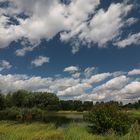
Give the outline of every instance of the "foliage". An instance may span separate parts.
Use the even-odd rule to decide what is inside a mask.
[[[16,107],[11,107],[13,108],[7,108],[4,110],[0,111],[0,120],[16,120],[17,115],[19,115],[20,111],[20,109]]]
[[[5,103],[5,99],[4,95],[0,93],[0,110],[4,109],[6,104]]]
[[[8,95],[0,94],[0,110],[5,109],[7,106],[7,108],[15,106],[15,107],[22,108],[30,108],[37,107],[43,109],[51,111],[49,110],[51,110],[55,111],[59,109],[59,99],[55,94],[51,93],[43,92],[45,93],[39,92],[29,92],[24,90],[20,90],[12,93],[6,94]]]
[[[89,101],[81,102],[83,101],[77,100],[60,100],[60,105],[59,109],[61,110],[70,111],[87,111],[91,110],[91,109],[93,106],[93,102]]]
[[[35,98],[34,96],[34,102],[36,106],[42,109],[51,110],[58,110],[59,101],[58,97],[54,94],[50,93],[45,93],[39,92],[41,93],[34,93]]]
[[[128,117],[127,114],[122,112],[119,107],[118,103],[114,102],[110,102],[106,103],[100,103],[96,104],[90,112],[85,116],[86,120],[87,120],[92,124],[91,127],[93,133],[103,134],[107,133],[110,129],[113,129],[116,133],[123,134],[127,133],[129,128],[130,128],[130,122]]]
[[[136,134],[135,129],[134,127],[134,131],[131,131],[127,134],[123,136],[116,135],[113,133],[109,133],[105,135],[94,135],[88,132],[86,128],[84,126],[72,123],[66,128],[56,128],[55,125],[51,124],[34,123],[28,124],[17,124],[14,122],[0,122],[0,140],[139,140],[140,138],[140,131],[138,131],[137,136],[136,138],[135,134]]]

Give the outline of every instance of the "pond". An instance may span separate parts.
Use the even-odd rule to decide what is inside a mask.
[[[83,117],[84,113],[80,112],[58,112],[56,113],[49,113],[45,119],[45,122],[50,123],[55,123],[57,127],[67,127],[69,123],[74,122],[79,123],[84,125],[85,124],[87,123],[85,122]]]

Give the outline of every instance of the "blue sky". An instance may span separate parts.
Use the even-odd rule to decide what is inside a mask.
[[[132,102],[140,99],[140,54],[140,4],[139,0],[129,0],[125,1],[113,0],[87,0],[86,2],[83,0],[69,0],[65,1],[55,0],[8,0],[10,1],[1,0],[0,3],[0,82],[0,90],[5,93],[11,91],[15,91],[19,89],[23,89],[35,91],[47,91],[56,93],[60,98],[69,99],[74,99],[98,101],[116,100],[126,102]]]

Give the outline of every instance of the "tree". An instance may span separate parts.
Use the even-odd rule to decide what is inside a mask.
[[[83,104],[83,108],[84,110],[88,110],[88,111],[92,109],[93,105],[93,102],[91,101],[85,101]]]
[[[55,94],[49,93],[43,92],[45,93],[39,92],[41,93],[33,93],[35,94],[34,101],[35,105],[38,107],[42,109],[53,110],[58,110],[59,104],[59,99]]]
[[[12,104],[15,106],[20,107],[26,107],[27,105],[29,93],[27,91],[23,90],[19,90],[19,91],[13,93],[12,95],[12,99],[10,100],[12,100]]]
[[[74,107],[73,100],[61,100],[60,103],[60,110],[67,110],[65,111],[70,110],[74,110]]]
[[[6,107],[10,107],[9,108],[13,106],[12,101],[12,93],[8,93],[5,97],[6,101]]]
[[[4,95],[0,93],[0,110],[3,110],[5,107],[6,106],[5,97]]]
[[[79,111],[82,111],[83,110],[82,105],[82,101],[78,100],[74,100],[76,101],[73,101],[73,107],[74,105],[73,110]]]
[[[130,128],[130,122],[128,117],[127,114],[123,113],[120,109],[117,103],[115,102],[110,102],[108,103],[99,103],[95,105],[89,113],[85,116],[86,120],[87,120],[92,124],[91,129],[93,133],[102,133],[102,134],[107,132],[111,129],[113,129],[116,133],[123,134],[127,133],[129,128]]]

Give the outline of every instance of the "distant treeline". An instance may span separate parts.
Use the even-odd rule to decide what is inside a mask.
[[[81,102],[83,101],[77,100],[59,100],[59,99],[56,95],[56,94],[44,92],[30,92],[23,90],[19,90],[19,91],[11,93],[5,94],[0,93],[0,110],[4,110],[6,108],[16,107],[21,108],[34,108],[34,107],[45,110],[50,111],[56,111],[61,110],[68,111],[66,110],[77,111],[87,111],[91,110],[94,105],[93,102],[89,101]],[[126,104],[128,105],[124,105],[121,103],[116,102],[117,105],[123,108],[133,108],[137,109],[140,108],[140,99],[138,102],[131,104],[133,103]],[[99,102],[95,103],[98,104],[98,103]]]

